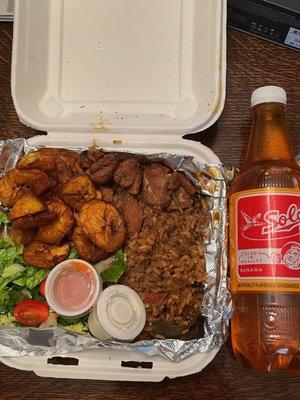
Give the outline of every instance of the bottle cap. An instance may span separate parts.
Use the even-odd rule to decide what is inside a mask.
[[[257,89],[252,93],[251,100],[251,107],[253,107],[259,104],[264,103],[270,103],[268,102],[276,103],[287,104],[287,96],[285,91],[283,88],[276,86],[264,86]]]

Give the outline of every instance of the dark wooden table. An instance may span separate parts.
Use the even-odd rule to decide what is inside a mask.
[[[32,373],[13,370],[0,363],[0,400],[17,399],[31,400],[36,399],[82,399],[86,400],[99,399],[190,399],[257,399],[300,399],[300,378],[286,373],[277,373],[266,376],[240,369],[233,358],[229,343],[226,343],[214,360],[202,373],[173,380],[166,380],[160,383],[139,383],[66,380],[39,378]],[[252,90],[259,86],[268,84],[281,85],[287,90],[289,103],[288,121],[296,155],[300,152],[300,54],[229,29],[228,34],[228,56],[227,99],[225,109],[218,123],[203,133],[194,135],[194,139],[199,140],[213,149],[227,165],[240,165],[245,155],[250,121],[249,116],[249,98]],[[10,67],[12,32],[12,25],[8,23],[0,23],[0,139],[33,136],[35,131],[21,124],[15,112],[10,93]]]

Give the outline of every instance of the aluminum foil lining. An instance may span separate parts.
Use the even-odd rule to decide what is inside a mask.
[[[200,353],[206,353],[214,349],[219,349],[227,338],[228,326],[232,311],[232,304],[230,295],[227,288],[227,211],[226,190],[227,182],[233,177],[233,171],[225,169],[222,165],[209,165],[197,163],[191,158],[184,156],[165,153],[150,155],[145,155],[150,161],[158,160],[162,161],[173,169],[184,172],[194,183],[198,187],[203,199],[203,205],[209,210],[211,217],[211,231],[207,242],[205,255],[207,275],[202,314],[205,318],[204,327],[204,337],[187,341],[172,339],[158,340],[158,339],[127,343],[112,341],[102,342],[88,335],[84,336],[69,332],[57,327],[53,328],[23,328],[0,326],[0,357],[37,356],[51,356],[91,349],[104,348],[110,348],[124,350],[133,350],[149,356],[159,355],[175,363],[179,362],[193,355]],[[14,140],[0,141],[0,176],[15,166],[21,155],[33,149],[23,138]]]

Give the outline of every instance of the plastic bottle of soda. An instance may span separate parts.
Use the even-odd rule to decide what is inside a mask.
[[[263,372],[269,372],[279,369],[294,369],[298,363],[300,352],[300,170],[295,161],[285,120],[286,94],[282,88],[274,86],[265,86],[254,91],[251,98],[252,116],[252,125],[246,161],[240,172],[233,181],[230,194],[230,253],[231,289],[234,305],[234,312],[231,325],[232,345],[237,359],[243,367]]]

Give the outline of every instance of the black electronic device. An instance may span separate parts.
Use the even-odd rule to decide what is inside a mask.
[[[228,24],[230,26],[278,44],[286,46],[292,49],[300,51],[300,0],[228,0]]]

